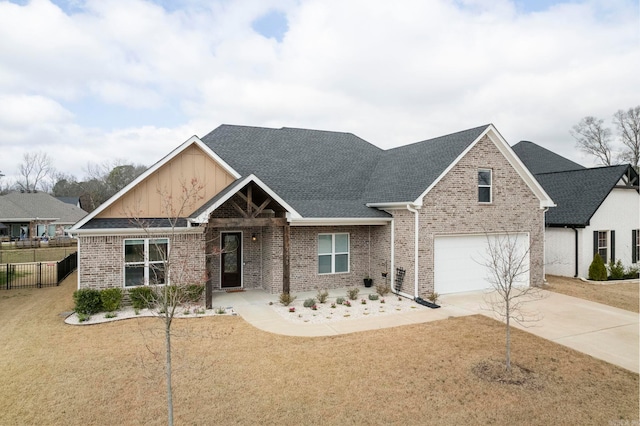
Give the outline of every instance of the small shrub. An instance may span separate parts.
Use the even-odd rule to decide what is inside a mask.
[[[390,286],[386,284],[380,284],[376,285],[376,290],[377,294],[383,297],[391,291]]]
[[[362,300],[361,298],[361,304],[367,304],[367,300],[363,298]]]
[[[296,296],[293,296],[289,293],[281,293],[279,297],[279,301],[282,305],[287,306],[291,304],[296,298]]]
[[[640,269],[637,267],[633,266],[629,266],[625,271],[624,275],[624,279],[627,279],[640,278]]]
[[[609,272],[610,278],[616,280],[623,279],[625,274],[623,273],[625,272],[624,267],[621,260],[620,259],[616,262],[610,261],[608,265]]]
[[[217,309],[216,307],[215,313],[218,314],[223,315],[221,314],[226,314],[226,309],[222,307],[218,307]]]
[[[427,297],[427,299],[431,302],[435,304],[439,298],[439,294],[435,292],[431,292]]]
[[[356,300],[358,296],[359,290],[360,289],[356,287],[352,287],[352,288],[347,289],[347,295],[350,300]]]
[[[602,281],[607,281],[607,271],[604,263],[601,257],[598,253],[595,253],[593,260],[589,268],[588,278],[591,280]]]
[[[74,291],[73,296],[75,304],[75,312],[88,315],[94,314],[99,312],[102,310],[101,291],[94,289],[87,288]]]
[[[104,310],[108,312],[112,312],[118,310],[120,307],[123,296],[123,292],[121,288],[109,288],[101,291],[100,293],[102,306]]]
[[[198,308],[200,309],[195,309],[194,312],[196,315],[201,315],[206,313],[205,309],[203,308]]]
[[[316,296],[319,303],[325,303],[329,295],[329,294],[328,290],[324,289],[319,289],[317,290],[317,294]]]
[[[342,297],[338,297],[336,300],[336,303],[340,305],[342,305],[345,301],[346,300]]]
[[[153,289],[147,286],[138,286],[140,287],[135,287],[128,290],[129,297],[131,301],[132,305],[134,309],[141,309],[150,308],[154,301]]]
[[[184,292],[186,301],[193,303],[197,303],[201,301],[204,290],[204,286],[199,284],[192,284],[184,287]]]
[[[290,307],[289,310],[290,313],[295,313],[295,307]]]
[[[77,313],[78,318],[79,322],[84,322],[90,319],[90,315],[81,313]]]
[[[379,295],[377,294],[369,294],[368,297],[368,299],[374,301],[379,299]]]
[[[351,307],[351,302],[348,300],[346,300],[343,302],[343,306],[347,307]]]
[[[309,308],[313,307],[316,303],[316,302],[315,298],[309,298],[304,301],[303,306]]]
[[[103,316],[108,319],[109,319],[117,317],[117,313],[113,312],[108,312]]]

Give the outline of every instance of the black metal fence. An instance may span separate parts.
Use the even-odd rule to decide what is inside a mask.
[[[77,268],[77,252],[74,252],[60,261],[7,264],[0,264],[0,289],[9,289],[34,288],[56,286]]]

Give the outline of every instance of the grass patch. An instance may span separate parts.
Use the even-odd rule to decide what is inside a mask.
[[[635,283],[601,284],[594,284],[585,282],[580,279],[548,275],[547,277],[548,283],[544,288],[548,290],[567,295],[580,298],[634,312],[640,313],[639,285],[637,281]]]
[[[59,248],[49,248],[27,249],[1,250],[0,253],[0,263],[20,263],[37,262],[60,261],[70,254],[78,250],[74,247]]]
[[[477,376],[477,366],[486,360],[502,360],[504,343],[503,325],[480,315],[330,337],[287,337],[259,331],[237,316],[214,316],[174,322],[175,424],[410,424],[436,422],[440,424],[601,424],[638,419],[639,375],[519,330],[513,330],[513,363],[535,375],[535,387],[486,380]],[[72,310],[77,277],[75,272],[58,287],[20,290],[29,297],[0,299],[0,342],[11,342],[0,346],[3,373],[0,377],[0,413],[5,424],[108,424],[119,418],[121,423],[158,425],[166,423],[161,322],[154,318],[140,318],[82,327],[66,326],[58,313]]]

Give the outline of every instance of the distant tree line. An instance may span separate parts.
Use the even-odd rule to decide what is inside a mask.
[[[617,132],[617,140],[614,140],[612,130],[604,124],[604,120],[593,116],[584,117],[578,124],[574,125],[570,131],[577,143],[577,147],[586,153],[595,157],[599,163],[606,166],[618,164],[629,163],[638,171],[640,160],[640,105],[626,110],[619,110],[613,114],[612,120]]]
[[[51,158],[45,152],[28,152],[23,155],[22,161],[19,166],[20,177],[14,182],[4,182],[0,180],[0,195],[13,191],[43,191],[57,197],[78,197],[84,210],[91,212],[131,182],[145,171],[147,167],[143,165],[126,163],[122,160],[106,161],[100,164],[89,163],[85,170],[85,177],[81,180],[70,174],[55,169]],[[0,171],[1,180],[4,175]]]

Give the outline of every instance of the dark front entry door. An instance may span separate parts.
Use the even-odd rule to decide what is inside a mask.
[[[221,266],[222,270],[221,279],[221,287],[224,288],[242,287],[242,255],[241,238],[242,234],[238,232],[232,233],[222,233],[222,245]]]

